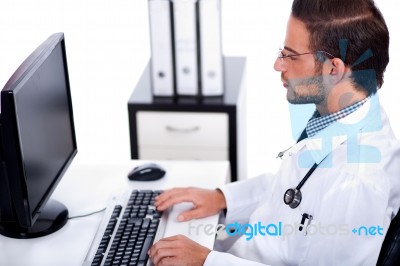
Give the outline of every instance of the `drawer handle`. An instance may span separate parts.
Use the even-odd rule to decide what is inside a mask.
[[[200,127],[198,126],[194,126],[190,128],[179,128],[167,125],[166,128],[167,131],[181,133],[190,133],[195,132],[200,130]]]

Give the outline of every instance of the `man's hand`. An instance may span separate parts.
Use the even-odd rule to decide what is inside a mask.
[[[203,265],[207,257],[211,250],[203,246],[202,246],[183,235],[178,235],[176,236],[168,237],[160,240],[156,243],[150,248],[148,253],[151,260],[155,266],[173,265],[175,266],[179,265],[192,266]]]
[[[178,217],[178,221],[186,221],[197,218],[201,218],[216,214],[221,210],[226,208],[226,203],[225,198],[223,194],[220,190],[216,189],[217,190],[194,188],[172,188],[174,189],[167,190],[156,198],[155,205],[159,211],[163,211],[168,208],[175,204],[183,202],[190,202],[194,204],[194,208],[188,211],[181,213]]]

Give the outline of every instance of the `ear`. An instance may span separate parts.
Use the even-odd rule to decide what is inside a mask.
[[[330,67],[330,70],[329,75],[337,81],[339,81],[343,79],[347,70],[345,65],[343,61],[339,58],[332,58],[334,59],[330,59],[330,62],[328,66]]]

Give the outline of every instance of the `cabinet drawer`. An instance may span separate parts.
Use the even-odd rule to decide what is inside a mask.
[[[138,146],[143,147],[199,147],[228,148],[228,115],[225,113],[201,113],[165,112],[143,111],[137,111],[137,124]]]
[[[166,149],[158,148],[143,148],[139,147],[139,158],[146,160],[217,160],[229,160],[228,154],[228,150],[224,149],[195,149],[197,150],[191,149],[172,149],[164,148]]]

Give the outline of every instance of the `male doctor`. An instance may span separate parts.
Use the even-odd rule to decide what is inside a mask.
[[[400,205],[400,146],[393,133],[386,115],[379,103],[377,91],[383,84],[383,74],[388,63],[389,34],[384,19],[372,0],[294,0],[287,26],[286,38],[274,65],[275,70],[280,72],[283,85],[287,90],[287,100],[294,104],[315,103],[316,109],[297,143],[283,154],[281,168],[276,175],[264,175],[239,182],[232,183],[215,190],[191,188],[177,188],[166,191],[157,198],[156,205],[159,210],[164,210],[178,202],[192,202],[195,208],[178,216],[178,220],[185,221],[214,214],[226,209],[226,233],[240,237],[222,252],[205,248],[183,236],[168,237],[157,242],[149,251],[149,256],[155,265],[369,265],[375,265],[387,230]]]

